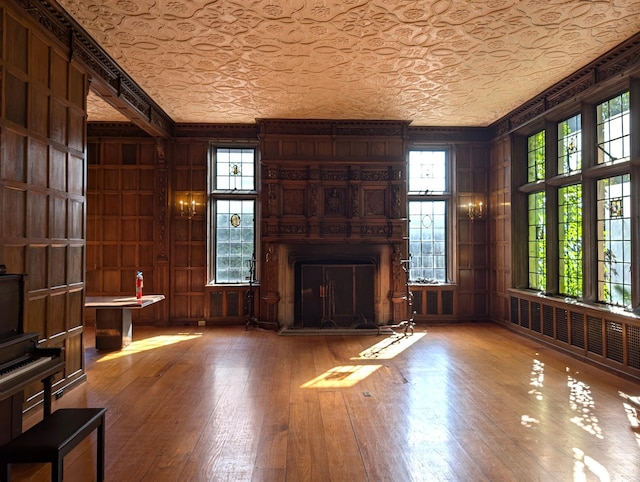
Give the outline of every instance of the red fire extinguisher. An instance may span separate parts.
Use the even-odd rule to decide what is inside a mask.
[[[142,271],[137,271],[136,280],[136,296],[137,300],[142,298],[143,284],[143,275]]]

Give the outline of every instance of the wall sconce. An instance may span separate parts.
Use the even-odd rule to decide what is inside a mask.
[[[196,209],[197,204],[195,200],[190,194],[187,194],[186,199],[179,199],[178,203],[178,207],[180,216],[190,219],[197,214]]]
[[[468,214],[467,212],[469,218],[472,222],[476,219],[482,219],[484,216],[484,207],[483,202],[474,203],[470,202],[468,204]]]

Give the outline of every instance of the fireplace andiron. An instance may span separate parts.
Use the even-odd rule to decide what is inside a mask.
[[[381,334],[381,329],[384,328],[403,328],[403,332],[404,336],[413,335],[415,322],[414,319],[415,312],[413,309],[413,295],[410,289],[409,267],[410,259],[400,261],[405,274],[405,293],[404,298],[407,304],[407,311],[408,319],[400,322],[394,325],[380,325],[378,328],[378,334]]]
[[[247,278],[249,281],[249,287],[245,293],[243,302],[244,314],[246,320],[245,327],[245,332],[251,326],[273,329],[278,332],[280,326],[278,322],[273,322],[261,321],[255,316],[254,293],[254,288],[256,263],[255,254],[251,259],[246,262],[249,270],[249,275]]]

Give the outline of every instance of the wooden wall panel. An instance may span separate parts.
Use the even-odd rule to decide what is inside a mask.
[[[135,292],[135,274],[140,269],[144,276],[143,294],[164,294],[167,298],[166,302],[144,310],[138,310],[132,316],[133,324],[168,324],[165,305],[170,304],[168,281],[165,268],[160,266],[166,265],[166,246],[156,239],[155,232],[164,232],[166,199],[155,185],[167,185],[166,169],[157,154],[156,141],[150,138],[138,138],[118,137],[99,142],[89,138],[89,150],[92,154],[87,175],[89,187],[87,209],[87,293],[93,296],[133,296]],[[87,322],[95,322],[95,310],[87,310]]]
[[[173,187],[173,198],[169,201],[171,214],[169,268],[172,300],[176,297],[177,302],[170,306],[170,317],[177,322],[195,322],[209,318],[203,292],[208,279],[207,272],[207,219],[206,215],[207,193],[207,166],[209,151],[209,142],[205,140],[179,140],[172,145],[170,156],[172,160],[171,183]],[[196,215],[191,217],[182,216],[177,205],[180,198],[188,203],[191,198],[197,202]]]
[[[489,296],[489,305],[491,320],[502,321],[509,319],[509,296],[508,289],[512,287],[511,280],[511,213],[510,209],[511,201],[511,154],[511,141],[506,137],[495,141],[491,147],[490,158],[490,177],[491,181],[489,195],[490,225],[489,248],[491,253],[490,266],[491,290]]]
[[[0,263],[6,265],[9,272],[26,273],[28,277],[25,313],[25,330],[39,332],[44,346],[65,346],[68,363],[57,385],[62,386],[83,377],[83,353],[77,351],[83,336],[84,257],[85,151],[85,101],[88,83],[85,71],[70,62],[66,45],[59,44],[21,11],[12,11],[13,6],[5,5],[0,28],[11,48],[0,50],[4,56],[0,60],[2,98],[5,102],[0,125],[2,144],[0,151],[0,203],[3,221],[0,230]],[[26,391],[28,406],[38,401],[39,383]],[[80,343],[69,343],[69,320],[73,320],[74,337],[80,337]]]
[[[67,293],[63,291],[58,292],[53,292],[49,295],[46,317],[46,330],[47,338],[59,337],[62,334],[66,334],[66,328],[67,306],[66,302],[67,298]]]
[[[488,228],[490,217],[487,206],[487,196],[489,185],[489,153],[485,144],[460,144],[455,146],[453,151],[456,179],[455,228],[452,233],[452,242],[456,245],[454,264],[454,281],[459,284],[457,293],[459,302],[458,317],[459,321],[470,321],[487,319],[489,315],[487,299],[489,291],[489,281],[486,273],[489,267]],[[470,219],[468,207],[469,203],[477,205],[483,202],[483,215]]]

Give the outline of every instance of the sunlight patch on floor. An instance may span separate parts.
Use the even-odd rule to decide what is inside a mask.
[[[587,474],[591,474],[597,477],[600,482],[608,482],[611,480],[607,469],[597,461],[591,457],[587,455],[581,450],[577,448],[573,448],[574,456],[574,467],[573,482],[585,482],[593,479]]]
[[[640,406],[640,398],[636,396],[632,397],[628,395],[623,392],[619,392],[620,396],[630,402],[623,402],[623,406],[627,417],[629,421],[631,428],[634,433],[636,442],[640,448],[640,418],[639,414]]]
[[[424,337],[427,333],[416,333],[412,335],[403,335],[395,334],[384,339],[359,354],[359,356],[351,358],[351,360],[386,359],[391,359],[401,353]]]
[[[536,399],[540,401],[543,400],[542,388],[544,387],[544,363],[538,360],[539,359],[534,359],[531,374],[531,378],[530,382],[531,388],[528,393],[534,395]]]
[[[575,424],[584,430],[600,439],[604,438],[597,416],[595,414],[595,402],[592,396],[590,387],[583,382],[569,375],[567,378],[567,384],[570,390],[569,403],[572,410],[576,415],[570,419]]]
[[[140,340],[134,341],[119,351],[110,353],[102,357],[97,360],[98,363],[136,354],[137,353],[143,352],[186,341],[200,337],[203,334],[197,333],[193,334],[160,335]]]
[[[332,368],[326,372],[301,386],[301,388],[346,388],[351,387],[369,376],[383,365],[345,365]]]

